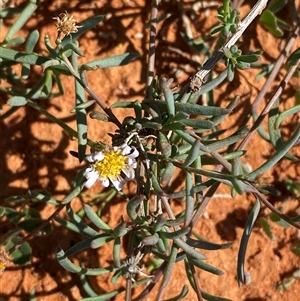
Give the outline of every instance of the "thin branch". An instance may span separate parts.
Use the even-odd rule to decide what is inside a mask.
[[[293,35],[284,49],[277,60],[275,65],[271,73],[257,97],[252,106],[252,111],[254,115],[257,110],[258,106],[267,92],[267,89],[274,80],[277,74],[283,63],[283,61],[290,51],[300,33],[300,27],[298,26],[295,30]],[[285,86],[297,68],[297,66],[293,66],[289,71],[281,82],[277,90],[272,98],[255,122],[249,132],[245,137],[238,149],[239,150],[245,149],[246,146],[249,142],[251,138],[256,131],[255,131],[260,125],[268,114],[274,103],[282,92]]]
[[[91,89],[87,83],[83,80],[81,78],[78,73],[73,67],[64,53],[62,53],[62,57],[65,64],[71,73],[75,78],[82,86],[87,92],[97,103],[108,116],[111,122],[115,123],[116,126],[121,127],[121,123],[120,122],[110,108],[107,107],[104,103]],[[58,45],[58,47],[60,46],[62,45]]]
[[[155,46],[156,36],[156,32],[158,20],[158,4],[159,0],[153,0],[152,3],[151,13],[150,26],[150,32],[149,49],[148,56],[149,56],[147,72],[147,82],[146,95],[146,99],[151,100],[152,100],[152,89],[151,87],[154,76],[155,64],[155,51],[156,47]]]
[[[238,28],[234,35],[230,39],[230,40],[215,53],[213,57],[206,61],[202,68],[190,79],[190,90],[194,93],[198,93],[204,81],[205,77],[209,74],[216,63],[222,58],[223,54],[223,48],[231,48],[241,36],[249,25],[252,23],[256,16],[260,14],[267,5],[268,0],[259,0],[254,6],[250,12],[238,26]]]

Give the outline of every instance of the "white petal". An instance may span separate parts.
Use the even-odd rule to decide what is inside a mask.
[[[97,172],[90,168],[87,168],[85,174],[84,172],[84,176],[85,176],[87,180],[84,185],[87,188],[91,188],[97,180],[99,176]]]
[[[95,172],[98,176],[98,174],[95,169],[91,167],[87,167],[84,173],[84,175],[87,179],[88,178],[92,177]]]
[[[127,167],[123,169],[122,170],[126,176],[128,180],[132,180],[134,178],[135,174],[133,168],[129,167]]]
[[[87,155],[85,159],[89,162],[94,163],[92,162],[98,161],[102,161],[104,159],[105,155],[104,156],[103,152],[100,151],[100,152],[93,153],[89,155]]]
[[[132,158],[127,158],[126,162],[127,164],[128,165],[134,168],[136,168],[137,164],[136,160]]]
[[[131,150],[131,147],[129,146],[125,143],[120,146],[122,156],[123,155],[125,155],[130,154]]]
[[[110,178],[111,181],[115,188],[119,191],[120,191],[126,182],[125,180],[121,180],[114,178]]]
[[[108,187],[109,186],[109,182],[108,178],[101,178],[99,179],[104,187]]]
[[[131,147],[131,149],[134,151],[126,156],[129,158],[135,158],[139,156],[139,152],[138,151],[135,147]]]

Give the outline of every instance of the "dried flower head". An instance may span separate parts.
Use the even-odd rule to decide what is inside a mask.
[[[86,161],[90,162],[90,166],[85,171],[84,175],[87,180],[84,185],[88,188],[92,187],[98,178],[102,182],[103,186],[108,187],[110,182],[114,185],[117,190],[121,190],[125,183],[133,179],[135,175],[134,170],[137,166],[136,157],[138,157],[139,153],[137,149],[128,145],[125,143],[120,146],[111,147],[107,146],[101,150],[91,154],[86,157]]]
[[[61,13],[58,17],[53,17],[53,19],[57,20],[56,28],[57,28],[58,33],[58,37],[59,39],[63,39],[64,37],[72,34],[78,32],[78,28],[81,28],[82,26],[75,25],[79,22],[72,17],[74,16],[69,17],[69,16],[66,10],[65,13]]]
[[[0,253],[0,276],[3,273],[6,267],[10,261],[10,257],[9,256],[5,251],[1,250]]]

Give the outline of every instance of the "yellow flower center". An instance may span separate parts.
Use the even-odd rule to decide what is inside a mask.
[[[0,271],[3,270],[6,266],[6,264],[2,261],[0,261]]]
[[[94,164],[94,167],[102,178],[114,178],[118,176],[126,165],[126,157],[122,155],[119,151],[107,151],[109,152],[105,152],[105,156],[103,160],[98,162]]]

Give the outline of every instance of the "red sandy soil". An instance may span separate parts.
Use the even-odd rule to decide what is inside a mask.
[[[236,277],[237,254],[244,225],[255,200],[250,194],[230,198],[229,189],[221,186],[196,230],[208,240],[216,243],[233,242],[232,248],[213,252],[203,252],[208,258],[208,262],[224,271],[224,276],[217,276],[198,270],[201,288],[207,292],[237,301],[279,301],[283,300],[296,301],[300,298],[300,278],[282,294],[276,287],[281,280],[300,268],[300,259],[289,250],[300,234],[295,228],[282,228],[272,223],[274,239],[270,240],[259,226],[255,226],[249,243],[245,267],[251,278],[250,284],[239,287]],[[145,86],[148,32],[144,25],[150,17],[150,1],[140,0],[56,1],[43,1],[33,17],[21,32],[24,37],[32,30],[40,29],[40,42],[35,52],[46,54],[43,38],[46,33],[54,45],[56,31],[53,18],[66,10],[79,21],[95,15],[105,14],[106,18],[100,25],[80,38],[79,44],[86,57],[81,58],[81,63],[130,51],[138,52],[141,57],[125,67],[115,67],[88,73],[88,81],[95,92],[109,106],[120,100],[143,100]],[[29,107],[24,107],[0,124],[1,137],[0,144],[1,155],[0,166],[1,179],[0,186],[1,201],[7,196],[24,194],[28,189],[45,189],[58,199],[62,198],[69,190],[79,169],[78,162],[69,152],[76,149],[76,141],[71,141],[59,126],[50,122],[43,116]],[[33,252],[31,264],[22,267],[10,264],[0,278],[0,301],[29,300],[29,293],[34,288],[37,301],[77,300],[85,296],[78,275],[66,272],[55,260],[55,250],[58,245],[66,250],[80,239],[76,234],[68,232],[57,223],[53,222],[54,233],[48,237],[36,237],[30,240]],[[196,64],[190,64],[190,58],[200,62],[201,58],[191,51],[179,35],[184,29],[176,1],[166,1],[162,6],[162,11],[174,12],[170,18],[160,24],[158,32],[156,74],[175,79],[174,85],[182,86],[191,75],[196,72]],[[236,121],[243,116],[245,109],[250,106],[265,80],[255,81],[254,77],[258,71],[254,69],[240,72],[233,83],[222,85],[215,93],[216,104],[224,107],[234,95],[241,95],[240,104],[224,125],[231,132],[236,129]],[[244,50],[264,49],[263,62],[271,62],[279,55],[282,45],[260,26],[251,25],[242,39]],[[69,112],[74,106],[74,80],[63,76],[65,95],[49,100],[41,100],[39,104],[75,129],[75,116]],[[285,193],[280,183],[287,178],[300,180],[300,164],[281,160],[278,165],[264,176]],[[272,147],[258,136],[254,136],[245,159],[252,168],[259,166],[273,151]],[[193,20],[188,12],[189,21],[196,37],[200,37],[217,22],[215,7],[210,10],[199,9]],[[104,266],[111,257],[111,245],[99,250],[90,250],[77,257],[88,267]],[[178,294],[184,284],[189,285],[183,266],[179,264],[174,271],[165,299]],[[103,219],[113,227],[117,224],[125,207],[124,201],[116,198],[103,212]],[[111,141],[107,133],[115,131],[115,127],[89,119],[89,139]],[[94,290],[100,294],[113,288],[109,277],[95,277],[89,279]],[[54,210],[53,206],[39,206],[44,218],[50,217]],[[285,209],[293,211],[299,206],[299,200],[292,198]],[[252,1],[244,1],[241,12],[242,16],[249,11]],[[128,112],[120,109],[115,112],[120,120],[127,116]],[[7,20],[0,35],[2,40],[9,25],[14,20]],[[269,200],[277,206],[288,199],[284,197]],[[189,295],[183,300],[198,300],[190,286]],[[293,154],[300,157],[300,146],[293,148]],[[92,191],[97,193],[103,189],[99,182]],[[283,98],[287,106],[291,95],[286,92]],[[169,51],[170,46],[180,49],[180,53]],[[263,207],[261,216],[267,216],[270,212]],[[73,200],[72,207],[80,206],[79,200]],[[124,300],[124,294],[110,300]],[[1,235],[9,230],[6,226],[1,228]],[[151,294],[144,300],[154,300],[155,295]],[[8,106],[4,104],[4,112],[8,110]],[[37,76],[42,70],[36,68]],[[299,40],[294,49],[300,45]],[[268,97],[273,94],[269,90]]]

